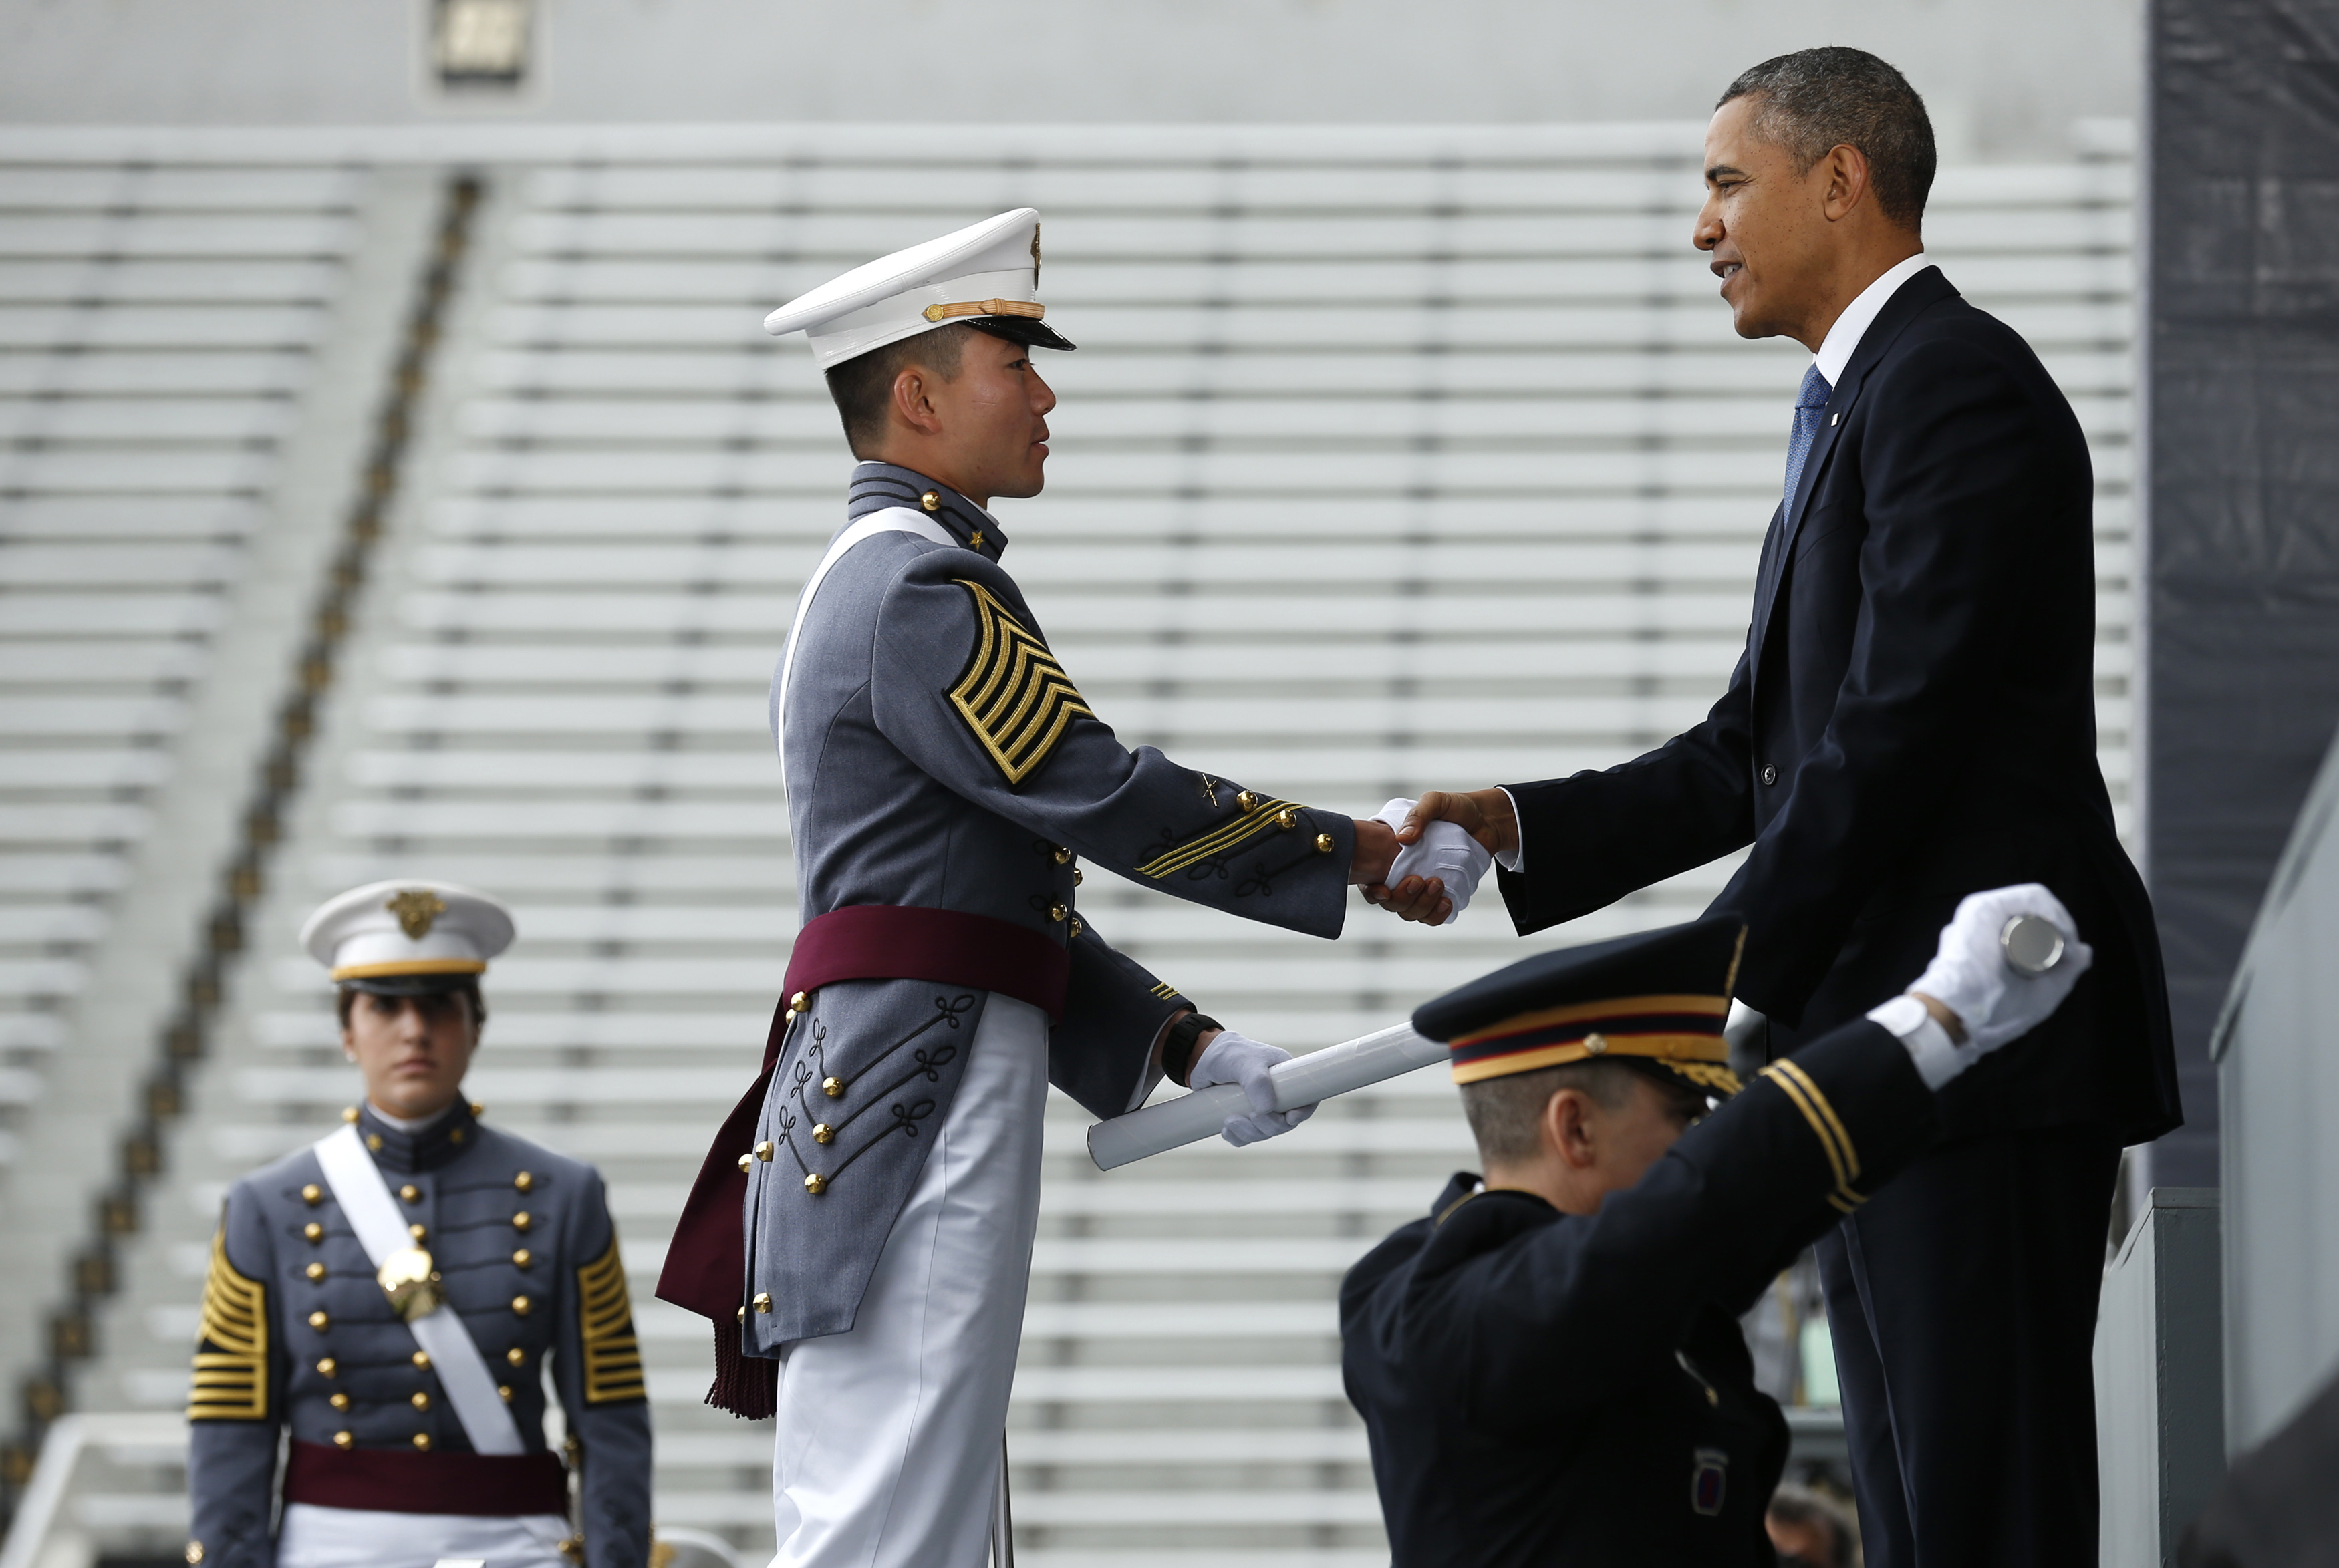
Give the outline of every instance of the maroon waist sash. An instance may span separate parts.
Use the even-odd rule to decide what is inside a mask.
[[[748,1178],[737,1162],[752,1143],[763,1100],[785,1038],[790,997],[848,980],[905,979],[992,991],[1029,1002],[1055,1021],[1061,1018],[1070,972],[1068,950],[1048,935],[994,918],[943,909],[910,906],[852,906],[830,912],[807,923],[797,936],[756,1079],[721,1126],[686,1203],[655,1291],[657,1297],[714,1320],[718,1335],[735,1330],[745,1276],[743,1225]]]
[[[424,1452],[409,1449],[350,1449],[297,1441],[291,1444],[281,1491],[285,1502],[351,1509],[497,1517],[568,1514],[567,1474],[558,1456],[549,1452],[514,1455],[488,1455],[459,1452]]]

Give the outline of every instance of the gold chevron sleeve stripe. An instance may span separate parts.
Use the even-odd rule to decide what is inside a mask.
[[[967,666],[947,696],[1012,785],[1019,785],[1043,764],[1075,716],[1096,716],[1045,645],[985,587],[969,579],[953,579],[973,597],[978,626],[977,645]]]
[[[1781,1070],[1784,1063],[1774,1063],[1762,1070],[1761,1076],[1769,1079],[1785,1093],[1812,1129],[1835,1175],[1839,1188],[1845,1187],[1850,1179],[1843,1156],[1823,1119],[1807,1099],[1800,1083]]]
[[[577,1269],[584,1392],[587,1405],[644,1399],[646,1393],[637,1339],[631,1319],[629,1296],[616,1237],[600,1258]]]
[[[1171,849],[1154,860],[1136,868],[1138,874],[1157,880],[1230,848],[1273,824],[1275,817],[1283,811],[1302,809],[1294,802],[1279,799],[1266,801],[1194,840]]]
[[[239,1273],[227,1258],[223,1228],[215,1234],[201,1308],[201,1339],[193,1359],[192,1384],[187,1412],[189,1420],[262,1420],[268,1416],[268,1328],[265,1286]]]

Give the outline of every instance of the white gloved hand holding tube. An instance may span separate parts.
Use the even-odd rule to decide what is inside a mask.
[[[1189,1073],[1189,1088],[1199,1090],[1220,1084],[1239,1084],[1251,1108],[1251,1113],[1227,1116],[1220,1131],[1227,1142],[1239,1148],[1285,1133],[1312,1115],[1317,1108],[1314,1103],[1278,1111],[1271,1070],[1292,1056],[1290,1052],[1224,1029],[1202,1050]]]
[[[1905,994],[1868,1015],[1905,1040],[1929,1085],[1938,1089],[1987,1054],[2028,1033],[2055,1011],[2092,963],[2093,950],[2077,937],[2076,922],[2053,893],[2041,884],[2028,883],[1967,895],[1941,932],[1936,956]],[[2010,924],[2025,916],[2049,922],[2063,937],[2061,956],[2041,972],[2028,973],[2010,963],[2002,941]],[[1957,1027],[1939,1033],[1922,1028],[1910,1009],[1928,998],[1952,1014]]]
[[[1384,878],[1384,884],[1394,889],[1410,876],[1439,880],[1452,909],[1441,924],[1451,924],[1457,919],[1493,862],[1492,854],[1462,827],[1451,822],[1437,820],[1426,824],[1417,842],[1403,847]],[[1416,803],[1414,798],[1399,797],[1390,800],[1374,818],[1396,829],[1402,828]]]

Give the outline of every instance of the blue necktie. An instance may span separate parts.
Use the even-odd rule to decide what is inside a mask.
[[[1792,508],[1795,492],[1806,461],[1821,427],[1821,417],[1831,395],[1831,388],[1814,364],[1804,376],[1794,412],[1785,471],[1784,501],[1787,508]]]

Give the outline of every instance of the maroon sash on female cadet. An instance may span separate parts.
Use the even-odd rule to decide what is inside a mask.
[[[742,1358],[737,1314],[745,1296],[743,1217],[748,1182],[738,1159],[752,1144],[764,1098],[785,1037],[791,997],[852,980],[903,979],[993,991],[1029,1002],[1057,1021],[1061,1018],[1070,972],[1069,951],[1047,934],[991,917],[918,906],[850,906],[808,922],[796,938],[756,1079],[723,1123],[685,1204],[655,1292],[657,1297],[714,1321],[718,1374],[706,1403],[756,1420],[772,1415],[774,1362],[749,1369]]]

